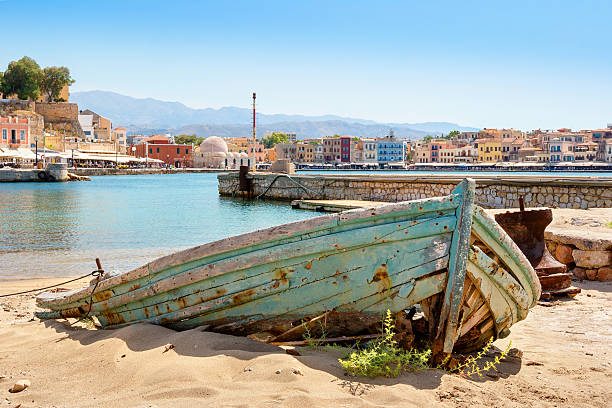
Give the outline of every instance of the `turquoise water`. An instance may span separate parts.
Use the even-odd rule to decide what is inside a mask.
[[[89,182],[51,183],[0,183],[0,279],[33,276],[69,276],[86,273],[95,269],[95,258],[99,256],[105,270],[125,271],[141,265],[160,256],[222,238],[271,226],[320,215],[312,212],[292,210],[290,205],[267,202],[244,202],[239,199],[220,198],[218,194],[216,174],[175,174],[169,175],[109,176],[95,177]]]

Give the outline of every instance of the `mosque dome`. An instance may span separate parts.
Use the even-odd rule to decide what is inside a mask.
[[[228,151],[227,145],[225,141],[221,138],[217,136],[211,136],[202,141],[200,148],[200,152],[205,153],[227,153]]]

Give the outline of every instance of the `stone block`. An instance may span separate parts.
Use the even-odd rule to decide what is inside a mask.
[[[586,272],[587,271],[583,268],[579,267],[575,267],[572,271],[575,277],[582,280],[587,279]]]
[[[612,264],[612,252],[608,251],[594,250],[588,251],[576,249],[572,254],[576,264],[578,266],[586,268],[598,268]]]
[[[555,258],[560,262],[566,265],[570,264],[574,262],[574,259],[572,254],[573,252],[573,248],[569,246],[562,244],[561,244],[556,247],[555,252]]]
[[[612,282],[612,267],[608,266],[600,268],[597,272],[597,280],[604,282]]]
[[[596,269],[586,269],[585,273],[588,280],[597,280],[597,274],[598,270]]]

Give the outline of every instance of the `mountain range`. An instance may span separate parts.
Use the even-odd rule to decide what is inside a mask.
[[[114,126],[123,126],[131,133],[153,134],[158,133],[190,134],[194,133],[202,137],[214,135],[225,137],[233,137],[249,135],[252,130],[252,111],[247,108],[232,107],[193,109],[179,102],[171,102],[148,98],[134,98],[113,92],[97,91],[71,92],[70,101],[78,104],[80,110],[89,109],[112,120]],[[299,139],[337,134],[343,134],[362,137],[377,137],[385,135],[392,129],[398,137],[409,138],[416,138],[428,135],[437,135],[455,130],[464,131],[472,131],[478,129],[445,122],[403,123],[380,123],[376,121],[332,115],[313,116],[257,113],[257,129],[260,135],[268,131],[279,131],[296,132]]]

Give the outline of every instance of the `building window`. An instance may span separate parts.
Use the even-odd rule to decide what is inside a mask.
[[[2,138],[3,140],[7,140],[7,129],[2,129]]]
[[[152,148],[149,148],[149,153],[152,154]]]
[[[180,154],[180,148],[177,148],[177,154]]]
[[[161,152],[159,151],[159,147],[156,148],[156,153],[157,153]]]
[[[26,131],[22,130],[20,132],[20,139],[21,141],[25,141],[25,132]]]
[[[190,153],[189,152],[188,147],[186,150],[186,154]]]

